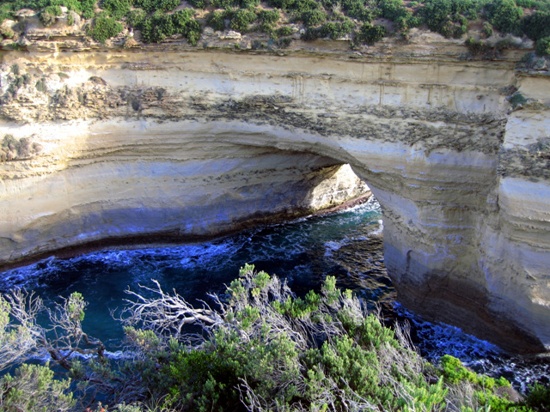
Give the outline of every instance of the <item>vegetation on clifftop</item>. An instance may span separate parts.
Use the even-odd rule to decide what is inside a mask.
[[[105,404],[115,405],[110,410],[124,412],[151,411],[363,411],[367,410],[392,411],[519,411],[544,410],[550,391],[538,385],[526,400],[518,401],[508,381],[476,374],[463,366],[458,359],[444,355],[439,365],[428,364],[414,351],[403,332],[385,327],[376,315],[368,314],[363,303],[349,292],[336,289],[334,277],[327,277],[319,293],[311,291],[298,299],[283,282],[247,264],[222,296],[211,296],[215,309],[206,304],[196,309],[178,295],[165,293],[157,283],[138,291],[128,291],[130,298],[121,316],[125,329],[127,345],[122,358],[109,358],[101,341],[87,335],[82,328],[86,305],[82,294],[75,293],[54,307],[47,308],[37,296],[17,291],[0,298],[0,367],[16,369],[0,378],[0,408],[5,411],[72,410],[105,411]],[[27,364],[14,368],[17,363],[46,355],[51,361],[45,365]],[[48,327],[38,323],[40,317],[50,319]]]
[[[547,54],[550,34],[550,0],[318,0],[191,0],[184,2],[177,0],[6,0],[0,6],[0,22],[9,19],[17,21],[21,10],[30,9],[37,13],[42,24],[49,27],[56,23],[73,25],[78,17],[86,22],[88,35],[98,42],[103,42],[120,34],[126,29],[141,34],[140,39],[146,43],[157,43],[169,39],[186,38],[191,45],[197,45],[205,26],[218,30],[232,30],[241,33],[255,32],[267,35],[273,45],[284,47],[294,39],[313,40],[318,38],[347,39],[352,45],[371,44],[385,36],[396,35],[406,39],[408,31],[414,27],[423,27],[449,38],[458,38],[473,32],[472,39],[478,42],[497,33],[523,36],[537,42],[537,53]],[[11,39],[26,32],[24,18],[19,17],[20,23],[1,26],[0,37]]]

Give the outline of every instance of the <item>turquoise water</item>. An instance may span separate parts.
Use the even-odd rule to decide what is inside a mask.
[[[222,293],[244,264],[251,263],[258,269],[287,279],[292,289],[299,295],[319,287],[326,275],[335,275],[340,287],[352,289],[369,303],[373,309],[380,308],[383,316],[389,324],[396,322],[411,325],[411,337],[422,355],[435,362],[444,353],[454,354],[476,370],[494,375],[505,375],[522,391],[533,380],[549,381],[550,368],[547,362],[505,357],[495,346],[465,334],[459,328],[426,322],[400,307],[383,262],[382,233],[383,223],[379,205],[374,199],[362,205],[329,215],[308,217],[284,224],[262,227],[206,242],[172,246],[98,251],[68,259],[51,258],[0,274],[0,290],[5,291],[15,287],[33,290],[50,303],[75,291],[81,292],[89,303],[84,324],[87,333],[104,341],[112,356],[116,356],[122,336],[122,326],[112,318],[111,313],[124,305],[127,289],[138,290],[140,284],[151,287],[151,279],[158,280],[165,291],[174,290],[191,302],[206,298],[207,293]]]

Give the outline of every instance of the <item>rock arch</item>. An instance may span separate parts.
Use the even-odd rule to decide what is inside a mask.
[[[514,351],[533,353],[546,351],[550,344],[550,289],[546,273],[550,263],[550,223],[548,177],[534,158],[527,173],[525,155],[546,137],[548,110],[510,112],[502,89],[514,84],[535,95],[542,86],[532,79],[518,81],[510,65],[453,61],[351,59],[339,56],[290,55],[284,56],[175,51],[156,56],[138,52],[107,57],[92,53],[57,57],[53,65],[68,72],[68,80],[50,78],[50,98],[44,100],[38,91],[26,90],[0,108],[3,119],[0,129],[19,137],[32,136],[44,148],[35,157],[2,163],[1,204],[5,212],[0,223],[0,262],[7,263],[32,255],[89,242],[155,232],[184,236],[204,236],[231,230],[271,212],[291,214],[316,183],[346,162],[367,182],[384,209],[385,262],[404,304],[431,319],[451,322]],[[46,59],[14,56],[30,74],[42,70]]]

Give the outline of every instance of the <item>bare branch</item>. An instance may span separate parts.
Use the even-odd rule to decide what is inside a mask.
[[[127,299],[128,306],[123,313],[123,322],[128,325],[139,325],[144,328],[153,330],[161,334],[182,334],[184,326],[189,324],[198,325],[206,329],[220,323],[223,323],[223,319],[219,312],[213,310],[204,303],[202,308],[195,308],[175,292],[172,296],[163,291],[158,281],[152,280],[156,287],[152,288],[140,285],[141,289],[154,295],[154,298],[147,298],[141,294],[130,290],[125,292],[137,300],[131,300]]]

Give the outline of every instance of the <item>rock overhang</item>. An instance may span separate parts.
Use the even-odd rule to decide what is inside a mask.
[[[543,107],[512,113],[505,96],[511,85],[520,89],[526,78],[517,76],[511,64],[484,62],[363,59],[303,54],[280,56],[220,52],[180,51],[148,54],[134,51],[106,56],[94,52],[55,56],[9,56],[2,73],[4,87],[16,77],[9,69],[15,63],[34,80],[44,79],[44,91],[25,85],[2,104],[0,130],[21,139],[32,135],[42,150],[31,158],[2,163],[4,218],[2,229],[4,262],[17,258],[16,245],[37,243],[40,252],[58,247],[68,226],[79,228],[79,236],[95,233],[101,238],[101,220],[118,222],[121,239],[132,221],[151,221],[147,234],[162,226],[173,231],[177,219],[179,233],[201,235],[190,222],[200,221],[205,234],[210,226],[228,227],[263,212],[300,208],[298,199],[313,188],[311,180],[296,177],[314,173],[318,181],[336,166],[347,162],[370,187],[384,209],[385,262],[404,303],[428,317],[458,324],[515,352],[542,352],[550,343],[550,327],[547,323],[549,295],[545,268],[550,267],[546,195],[531,196],[521,183],[527,180],[536,185],[532,190],[545,189],[546,175],[537,175],[540,184],[533,183],[525,165],[544,161],[545,145],[532,150],[523,142],[521,129],[530,130],[529,144],[543,140],[549,111]],[[528,78],[526,90],[538,90],[549,86],[546,77]],[[66,204],[48,218],[47,210],[61,198]],[[145,219],[139,210],[166,211]],[[199,218],[210,207],[212,220]],[[26,212],[20,205],[31,200],[33,205]],[[56,226],[49,238],[39,236]],[[229,205],[240,212],[231,217]],[[67,246],[76,240],[66,235]]]

